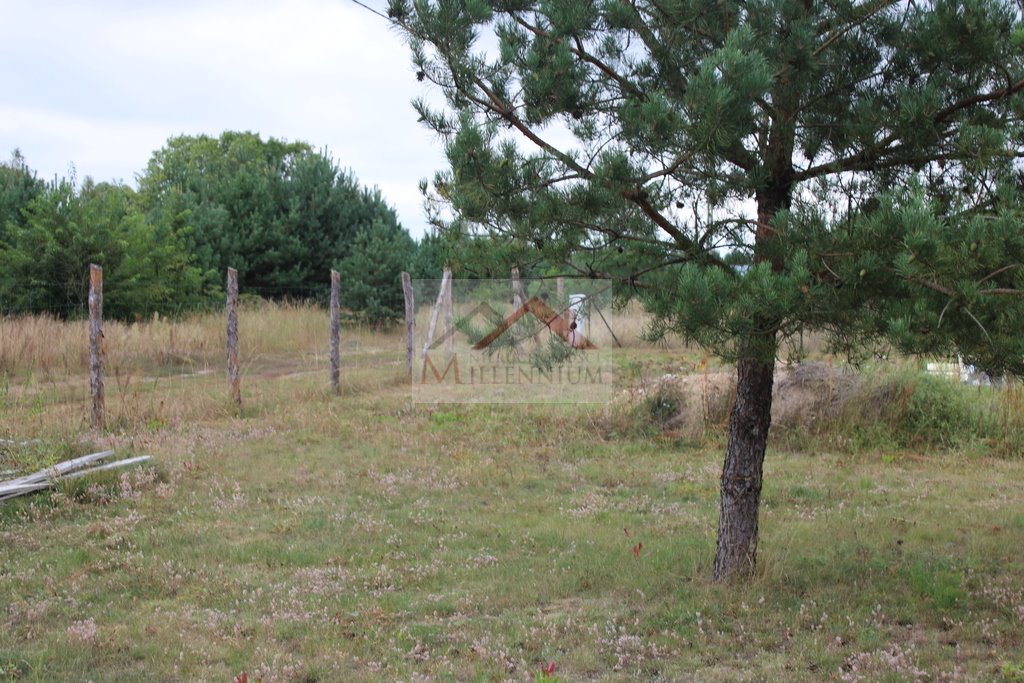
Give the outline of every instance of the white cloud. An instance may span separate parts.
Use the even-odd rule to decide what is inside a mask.
[[[416,237],[425,229],[416,183],[444,165],[441,147],[417,121],[409,100],[424,93],[410,66],[408,49],[385,21],[345,0],[170,2],[129,3],[122,0],[82,3],[41,0],[7,0],[0,11],[0,57],[6,85],[0,95],[0,154],[18,147],[43,178],[63,173],[74,162],[81,176],[132,182],[153,151],[172,135],[248,130],[328,149],[343,167],[351,168],[362,183],[379,186]]]
[[[134,174],[143,169],[151,151],[162,145],[166,138],[165,127],[158,124],[71,116],[51,111],[0,104],[0,140],[10,141],[8,152],[19,147],[32,168],[38,170],[42,178],[50,179],[55,175],[66,175],[73,164],[78,170],[79,180],[90,174],[96,180],[118,180],[134,184]]]

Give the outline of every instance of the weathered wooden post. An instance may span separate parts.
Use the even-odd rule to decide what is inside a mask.
[[[449,280],[451,275],[449,270],[445,268],[444,272],[435,303],[432,309],[426,334],[423,345],[421,358],[425,361],[436,330],[436,324],[442,308],[444,308],[446,294],[450,286]]]
[[[238,350],[238,289],[237,270],[233,268],[227,268],[227,362],[228,366],[227,371],[232,401],[241,406],[239,355]]]
[[[339,338],[340,330],[340,274],[332,269],[330,273],[331,281],[330,310],[330,375],[332,389],[336,394],[340,394],[340,342]]]
[[[104,414],[105,410],[104,379],[102,314],[103,292],[103,284],[102,267],[90,263],[90,285],[88,298],[89,316],[89,351],[90,389],[92,400],[92,428],[99,430],[104,429],[105,419]]]
[[[404,296],[405,310],[406,362],[407,368],[410,378],[412,377],[414,346],[415,316],[414,295],[410,275],[406,272],[401,272],[401,278]]]
[[[517,314],[526,303],[527,299],[520,278],[520,272],[518,266],[514,266],[511,271],[512,286],[513,294],[513,314]],[[516,339],[515,344],[517,353],[521,355],[524,351],[525,347],[522,339]]]
[[[452,273],[449,267],[444,268],[443,280],[447,285],[444,291],[444,314],[445,336],[445,350],[446,356],[449,360],[454,354],[454,319]]]
[[[562,311],[565,307],[565,300],[564,277],[556,277],[556,296],[557,300],[554,308],[558,311]]]
[[[517,311],[526,303],[520,279],[520,272],[518,266],[512,268],[511,273],[513,296],[513,309]]]

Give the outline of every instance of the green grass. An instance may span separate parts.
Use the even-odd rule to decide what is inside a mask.
[[[80,382],[10,389],[3,434],[58,444],[46,457],[110,445],[126,453],[153,453],[156,465],[0,505],[0,681],[100,680],[104,681],[229,680],[244,670],[251,681],[542,680],[541,669],[554,660],[557,680],[835,681],[932,680],[1024,681],[1024,514],[1024,461],[954,448],[770,450],[766,463],[759,570],[746,584],[711,583],[721,451],[714,442],[667,437],[653,428],[609,432],[605,410],[585,407],[411,405],[397,365],[363,363],[346,367],[343,397],[325,391],[326,370],[297,375],[309,362],[269,355],[250,362],[240,414],[228,405],[222,375],[123,383],[107,399],[123,417],[110,432],[77,443],[87,410]],[[636,349],[634,355],[661,363],[671,354]],[[378,357],[386,356],[394,338],[381,338]],[[652,426],[664,418],[655,402]]]

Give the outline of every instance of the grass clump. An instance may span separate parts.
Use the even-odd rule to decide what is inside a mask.
[[[961,451],[1004,457],[1018,457],[1024,450],[1024,410],[1020,383],[1012,382],[996,386],[968,386],[946,377],[930,375],[908,363],[892,363],[859,370],[830,362],[815,362],[780,367],[776,372],[772,417],[771,446],[788,450],[835,450],[852,453],[883,450]],[[724,436],[735,388],[733,373],[727,370],[678,375],[667,374],[623,395],[605,411],[604,427],[607,435],[674,435],[705,446],[719,445]]]
[[[981,447],[1001,456],[1019,454],[1024,436],[1024,413],[1021,409],[1020,388],[1015,382],[1007,386],[971,387],[945,377],[926,374],[918,370],[905,368],[896,372],[878,370],[867,375],[841,409],[837,421],[838,427],[856,449],[895,448],[960,450]]]
[[[0,480],[12,478],[33,472],[44,468],[51,467],[59,462],[90,453],[88,443],[77,443],[66,439],[53,441],[40,439],[23,442],[8,440],[0,443],[0,472],[8,472],[8,475],[0,476]]]
[[[948,614],[952,610],[962,604],[966,596],[963,586],[964,582],[962,572],[957,569],[947,560],[934,560],[920,560],[910,565],[907,571],[907,578],[909,586],[917,593],[930,601],[936,609]]]
[[[646,421],[655,427],[666,428],[685,409],[686,395],[671,383],[660,383],[643,401],[641,413],[646,416]]]

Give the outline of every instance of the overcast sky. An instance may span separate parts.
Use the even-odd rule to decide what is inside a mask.
[[[16,147],[44,180],[66,174],[73,163],[80,179],[90,175],[97,181],[120,180],[133,186],[152,152],[179,133],[217,136],[225,130],[254,131],[264,136],[305,142],[328,151],[342,167],[351,168],[362,184],[378,187],[416,239],[426,230],[417,183],[445,165],[441,143],[417,121],[409,100],[427,91],[416,81],[407,46],[385,21],[347,0],[0,0],[0,154],[5,160]],[[365,0],[368,5],[383,10],[387,0]]]

